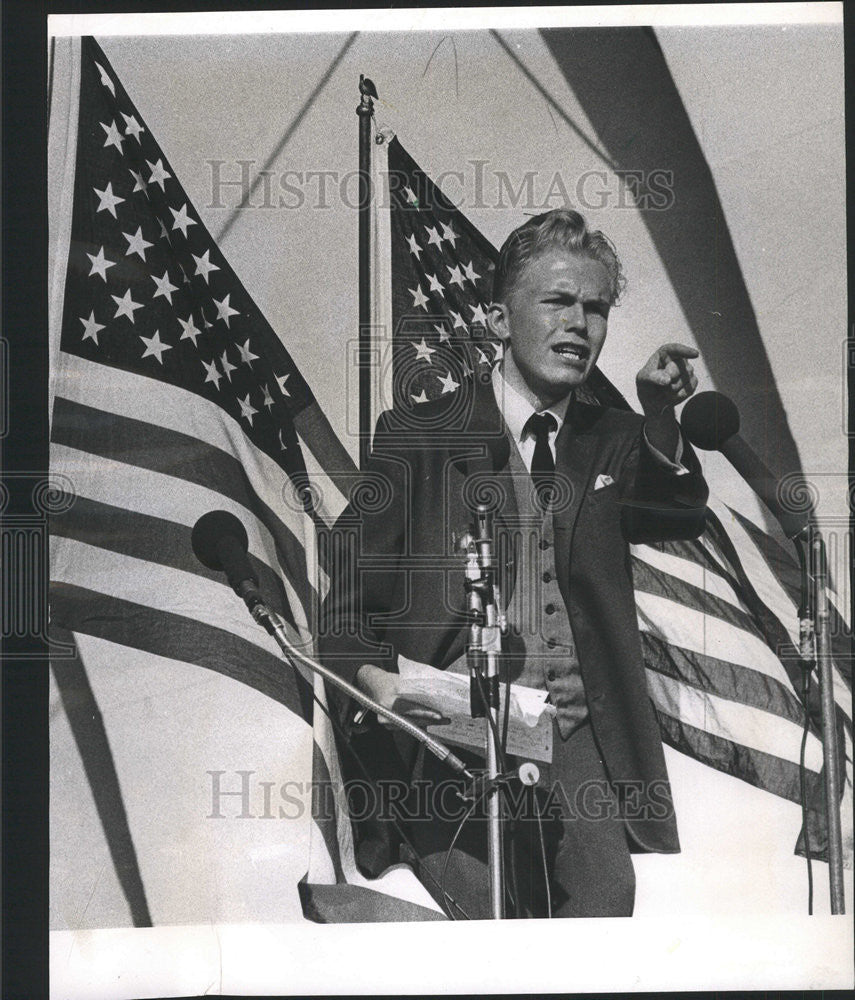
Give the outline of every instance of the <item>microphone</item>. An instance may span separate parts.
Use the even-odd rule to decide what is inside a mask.
[[[238,518],[227,511],[216,510],[205,514],[196,522],[191,535],[191,543],[194,553],[201,563],[212,570],[225,572],[229,584],[244,601],[251,612],[264,601],[258,589],[258,580],[248,558],[248,538],[245,528]]]
[[[470,713],[473,718],[485,717],[485,709],[479,688],[477,674],[482,673],[484,664],[483,633],[485,617],[483,599],[482,574],[475,538],[467,532],[459,541],[458,548],[466,557],[464,588],[467,598],[467,609],[469,621],[469,643],[467,649],[467,660],[470,676]]]
[[[804,530],[808,523],[808,515],[785,510],[778,499],[776,478],[739,433],[740,425],[739,413],[734,403],[721,393],[708,391],[692,397],[684,406],[681,417],[681,427],[688,440],[699,449],[720,451],[746,481],[779,522],[786,536],[792,540]]]

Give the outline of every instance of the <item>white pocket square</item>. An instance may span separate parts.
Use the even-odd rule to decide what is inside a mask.
[[[610,485],[614,482],[613,478],[606,474],[599,474],[595,482],[594,489],[595,491]]]

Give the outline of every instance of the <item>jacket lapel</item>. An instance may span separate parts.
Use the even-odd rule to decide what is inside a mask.
[[[558,504],[553,514],[556,566],[560,586],[566,595],[569,582],[570,555],[575,527],[594,469],[599,450],[596,429],[597,408],[571,400],[566,419],[556,439],[556,475],[566,486],[558,492],[565,495],[568,488],[570,495],[566,502]]]
[[[491,382],[475,380],[473,384],[473,402],[466,428],[452,447],[452,461],[462,478],[461,482],[478,482],[477,477],[483,477],[485,484],[498,480],[498,474],[507,468],[511,444],[506,427],[495,400]],[[512,490],[506,490],[507,495],[499,506],[497,516],[511,519],[516,511],[516,502]]]
[[[505,605],[513,588],[516,569],[512,551],[508,542],[512,537],[509,527],[517,521],[517,505],[513,486],[507,475],[508,461],[512,444],[495,399],[491,381],[474,380],[473,385],[473,403],[466,429],[453,451],[450,487],[454,496],[475,500],[481,484],[487,499],[493,495],[493,489],[500,491],[501,500],[495,512],[494,537],[502,601]],[[471,510],[463,509],[462,516],[464,523],[474,519]]]

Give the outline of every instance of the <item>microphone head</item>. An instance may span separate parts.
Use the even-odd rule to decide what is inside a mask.
[[[722,446],[740,430],[740,420],[738,411],[734,403],[726,396],[718,392],[708,391],[694,396],[688,400],[683,409],[680,422],[683,431],[691,444],[703,450],[721,450]]]
[[[191,535],[191,544],[195,555],[203,565],[212,570],[219,571],[226,569],[221,558],[223,540],[227,538],[237,543],[244,554],[248,551],[248,537],[242,522],[234,515],[222,509],[206,513],[196,522]]]

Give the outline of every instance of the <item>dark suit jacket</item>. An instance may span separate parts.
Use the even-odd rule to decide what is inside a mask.
[[[514,573],[512,534],[519,523],[515,498],[506,470],[511,443],[488,380],[462,387],[456,394],[414,408],[413,416],[389,412],[380,416],[364,481],[338,523],[335,551],[340,559],[322,615],[320,654],[328,666],[351,681],[364,662],[395,671],[397,654],[444,669],[463,653],[468,633],[464,613],[463,560],[455,545],[470,523],[473,504],[486,498],[496,506],[496,532],[505,594],[510,594]],[[566,488],[554,512],[556,572],[574,633],[593,729],[611,780],[629,791],[624,817],[635,849],[667,852],[679,850],[659,730],[646,689],[627,543],[698,537],[703,529],[707,492],[696,457],[684,442],[687,475],[676,476],[655,462],[642,441],[643,417],[633,413],[573,402],[556,441],[556,475]],[[612,484],[593,489],[600,475],[612,477]]]

